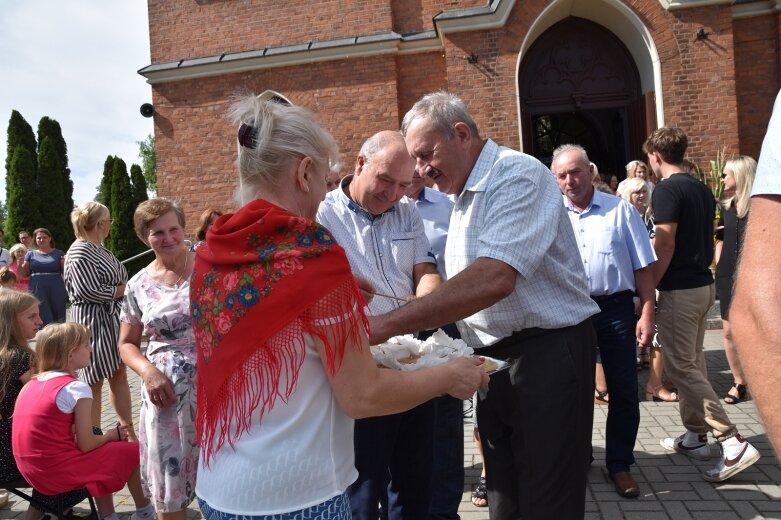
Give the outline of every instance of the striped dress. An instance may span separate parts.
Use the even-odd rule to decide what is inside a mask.
[[[78,371],[78,378],[90,385],[112,376],[121,363],[118,347],[120,300],[114,299],[114,295],[117,285],[127,282],[127,270],[110,251],[89,241],[76,240],[70,248],[67,255],[64,268],[65,285],[71,301],[72,321],[83,324],[90,329],[92,336],[91,343],[94,350],[92,356],[90,366]]]

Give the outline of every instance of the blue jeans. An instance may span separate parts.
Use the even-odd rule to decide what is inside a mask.
[[[357,520],[377,520],[379,516],[379,502],[383,502],[383,517],[392,520],[415,520],[427,518],[431,499],[431,476],[433,453],[434,401],[432,400],[403,413],[380,417],[374,417],[355,421],[354,438],[356,468],[359,473],[358,479],[347,489],[353,518]]]
[[[591,318],[597,337],[597,341],[609,393],[608,413],[606,427],[606,467],[610,473],[629,471],[629,467],[635,462],[633,451],[638,431],[640,418],[636,361],[636,343],[634,307],[631,294],[622,294],[598,302],[601,312]]]

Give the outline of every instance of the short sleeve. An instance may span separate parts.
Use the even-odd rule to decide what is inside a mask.
[[[781,92],[779,92],[774,105],[773,111],[763,143],[757,167],[755,179],[752,190],[752,195],[781,195],[781,146],[778,145],[781,141]]]
[[[78,401],[82,399],[92,399],[93,397],[90,387],[85,383],[81,381],[73,381],[64,386],[57,394],[56,399],[56,403],[60,411],[64,413],[73,413],[73,412]]]
[[[15,348],[12,352],[10,362],[11,375],[10,380],[19,380],[23,374],[30,370],[31,353],[26,348]]]
[[[669,179],[659,184],[654,191],[652,198],[652,204],[654,215],[654,219],[656,224],[672,222],[673,223],[678,223],[680,218],[680,207],[678,198],[675,191],[671,188]]]
[[[130,281],[127,286],[124,299],[123,299],[120,317],[120,322],[132,325],[137,325],[142,324],[142,319],[143,314],[140,308],[135,292],[139,290],[138,286]]]

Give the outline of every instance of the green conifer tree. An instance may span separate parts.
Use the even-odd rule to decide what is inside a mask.
[[[70,222],[70,214],[74,206],[73,195],[73,185],[70,175],[70,170],[68,164],[67,146],[62,134],[61,128],[58,122],[48,117],[44,117],[39,122],[38,131],[39,155],[40,153],[40,147],[46,137],[51,139],[52,147],[60,161],[59,170],[59,174],[61,178],[62,190],[62,200],[59,207],[60,213],[60,218],[66,222]],[[70,244],[75,238],[72,227],[69,223],[64,229],[64,235],[63,240]],[[47,210],[41,207],[41,212],[43,213]]]
[[[135,234],[133,226],[133,218],[134,210],[131,185],[125,162],[119,158],[115,158],[112,174],[111,191],[111,214],[114,221],[111,231],[106,241],[106,245],[120,260],[124,260],[136,253],[138,248],[137,244],[138,240]]]
[[[37,200],[38,192],[36,185],[34,154],[25,145],[18,145],[8,151],[10,157],[8,174],[6,179],[8,196],[7,201],[7,216],[4,226],[6,245],[12,245],[16,240],[17,232],[22,229],[27,229],[31,231],[42,224],[41,218],[37,204],[30,202]]]
[[[33,163],[33,173],[37,168],[36,160],[37,146],[35,136],[32,128],[18,111],[13,110],[9,122],[7,136],[6,173],[8,173],[12,159],[14,148],[19,145],[24,146],[30,153]]]
[[[95,200],[108,207],[109,211],[112,212],[111,201],[111,186],[114,163],[117,158],[114,156],[108,156],[104,163],[104,167],[100,185]]]
[[[140,166],[136,164],[133,164],[130,169],[130,173],[133,197],[133,206],[134,210],[141,202],[148,200],[147,184]]]
[[[41,219],[41,225],[51,231],[57,247],[66,252],[72,241],[67,228],[70,227],[69,212],[66,219],[63,201],[61,168],[62,162],[51,137],[45,137],[39,146],[38,161],[38,192],[37,201]]]

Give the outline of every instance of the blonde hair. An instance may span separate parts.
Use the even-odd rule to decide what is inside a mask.
[[[18,243],[14,245],[9,249],[9,253],[13,261],[15,259],[15,255],[17,251],[21,250],[25,252],[25,254],[26,254],[28,250],[26,246],[24,244]]]
[[[38,373],[56,370],[67,371],[69,355],[91,337],[90,331],[83,325],[73,322],[66,323],[54,323],[46,326],[37,334],[36,347],[38,358]]]
[[[640,166],[644,167],[647,177],[650,173],[650,169],[645,162],[638,160],[633,160],[628,163],[625,168],[626,172],[626,179],[637,178],[637,171]]]
[[[241,98],[232,106],[230,116],[233,122],[239,126],[238,136],[239,148],[237,163],[241,188],[237,193],[237,201],[241,205],[257,197],[266,189],[280,187],[281,178],[295,160],[309,157],[318,171],[329,172],[339,161],[338,144],[328,131],[318,123],[311,112],[302,107],[261,100],[252,94]]]
[[[631,195],[638,192],[643,188],[647,188],[646,181],[639,177],[634,177],[625,180],[622,189],[621,193],[621,197],[631,203]]]
[[[750,197],[757,166],[756,160],[749,156],[741,156],[729,160],[725,163],[722,171],[729,169],[732,171],[736,184],[735,194],[725,202],[725,207],[729,208],[734,205],[738,218],[745,218],[749,212],[750,206]]]
[[[70,216],[71,221],[76,238],[83,240],[87,240],[87,232],[92,231],[101,220],[108,219],[110,215],[108,208],[104,205],[98,202],[93,201],[89,201],[73,209]]]
[[[31,359],[30,366],[35,367],[35,353],[28,345],[29,338],[24,337],[18,322],[19,315],[28,309],[39,304],[38,300],[30,293],[13,290],[2,290],[0,294],[0,400],[4,399],[9,383],[13,354],[17,351],[26,351],[30,353]]]

